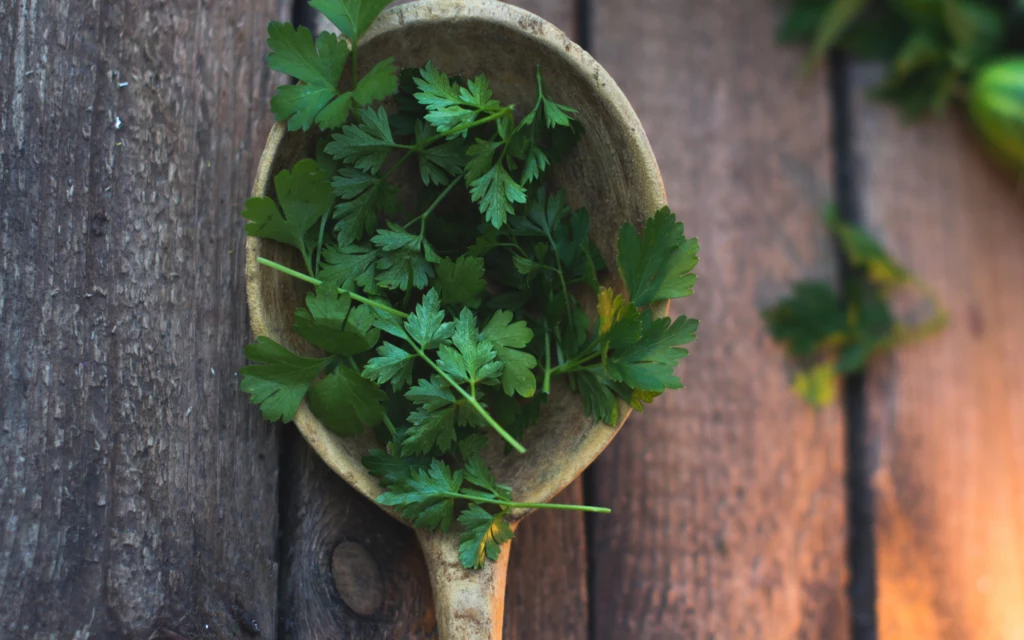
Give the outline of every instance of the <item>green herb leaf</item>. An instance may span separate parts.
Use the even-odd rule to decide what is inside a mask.
[[[280,86],[271,101],[271,106],[276,118],[281,121],[287,121],[289,130],[307,130],[316,122],[326,127],[337,126],[347,120],[349,97],[342,100],[338,88],[342,72],[348,56],[348,46],[334,35],[328,32],[321,33],[314,44],[311,32],[305,27],[295,27],[291,24],[272,22],[268,27],[268,44],[272,51],[267,60],[269,68],[291,75],[305,84]],[[320,116],[329,104],[331,110],[322,123]]]
[[[376,262],[380,254],[376,249],[357,245],[348,245],[343,247],[329,246],[324,249],[319,276],[322,280],[341,284],[343,288],[350,289],[354,285],[368,294],[375,294],[379,292],[376,283]]]
[[[318,10],[344,34],[351,41],[356,43],[391,0],[310,0],[310,6]]]
[[[363,376],[381,385],[390,382],[393,389],[397,392],[412,382],[412,369],[416,356],[391,343],[385,342],[377,350],[378,356],[370,359],[363,370]]]
[[[480,296],[486,285],[484,278],[484,262],[482,258],[467,256],[461,256],[454,262],[449,258],[443,258],[437,268],[437,286],[440,291],[441,302],[446,305],[463,305],[471,307],[479,306]]]
[[[245,350],[245,357],[260,364],[243,367],[239,372],[244,376],[241,385],[242,391],[249,394],[253,403],[258,404],[265,419],[273,421],[280,420],[287,422],[292,420],[310,386],[331,360],[306,358],[296,355],[276,342],[261,335],[255,344],[248,345]]]
[[[481,333],[481,338],[493,345],[498,359],[505,366],[502,370],[501,381],[504,392],[510,396],[516,393],[524,397],[532,397],[536,390],[536,376],[532,371],[537,365],[537,359],[531,354],[521,350],[533,340],[534,334],[524,321],[512,322],[513,315],[510,311],[498,310],[492,317]]]
[[[307,295],[306,300],[307,309],[296,309],[294,329],[297,334],[312,344],[331,354],[346,356],[358,354],[373,348],[379,338],[379,331],[371,326],[371,316],[366,307],[358,306],[353,311],[349,295],[340,293],[335,286],[328,284],[319,285],[314,294]]]
[[[457,127],[473,122],[479,115],[496,111],[501,108],[500,103],[492,99],[486,79],[482,76],[470,81],[467,88],[460,87],[457,83],[453,83],[448,76],[428,62],[414,81],[419,90],[415,95],[416,100],[428,110],[424,119],[441,133],[446,133]],[[459,135],[465,137],[468,130],[463,130]]]
[[[341,436],[353,436],[361,434],[365,426],[371,426],[381,421],[385,414],[384,402],[387,396],[374,383],[360,376],[358,372],[346,366],[337,366],[332,372],[314,384],[309,390],[307,398],[311,410],[326,427]]]
[[[653,312],[648,309],[641,314],[642,332],[641,339],[635,343],[609,353],[606,369],[611,379],[625,384],[632,388],[658,392],[668,389],[682,388],[682,384],[674,374],[675,367],[689,352],[681,346],[694,341],[699,322],[681,315],[673,321],[669,318],[653,318]]]
[[[456,329],[454,322],[445,321],[445,313],[440,306],[440,297],[435,289],[430,289],[406,321],[404,327],[410,338],[424,350],[436,348],[451,337]]]
[[[335,200],[325,174],[321,172],[315,160],[307,159],[297,163],[291,170],[283,170],[274,177],[275,188],[281,208],[271,199],[266,197],[252,198],[247,201],[243,216],[251,222],[245,226],[247,234],[254,237],[266,238],[287,244],[300,250],[309,265],[310,248],[306,244],[307,233],[329,212]]]
[[[387,114],[381,106],[376,110],[369,108],[360,110],[362,124],[345,126],[340,134],[335,134],[325,148],[326,152],[338,160],[352,166],[359,171],[373,175],[377,174],[391,152],[400,146],[395,143],[390,128]],[[355,173],[348,173],[343,176],[341,181],[335,180],[335,189],[351,197],[354,189],[360,186],[368,186],[371,182],[356,183],[362,176]]]
[[[352,93],[352,97],[358,105],[362,106],[381,101],[397,93],[398,89],[398,70],[394,63],[394,58],[389,57],[377,63],[373,68],[360,78]]]
[[[677,221],[672,211],[665,207],[646,222],[641,233],[637,233],[632,225],[626,224],[621,228],[618,243],[618,267],[630,293],[631,300],[638,308],[657,302],[691,295],[696,278],[691,272],[696,265],[699,247],[696,239],[688,239],[684,233],[684,225]]]
[[[462,471],[453,471],[443,462],[434,458],[428,470],[411,470],[410,479],[376,498],[379,504],[394,507],[403,518],[411,522],[413,527],[447,531],[450,527],[454,514],[454,502],[462,485],[463,475]]]
[[[514,538],[513,530],[505,520],[504,512],[491,514],[477,504],[472,504],[460,513],[458,520],[464,530],[460,535],[459,557],[464,569],[477,569],[482,567],[487,558],[497,560],[501,550],[501,546]]]
[[[496,228],[501,228],[505,223],[508,217],[514,214],[514,204],[526,203],[526,190],[510,176],[505,167],[500,164],[495,164],[491,169],[478,178],[470,182],[470,194],[473,202],[478,203],[486,220]]]
[[[430,465],[432,458],[425,456],[417,456],[403,457],[399,454],[379,449],[371,449],[368,454],[362,458],[362,463],[372,475],[378,478],[383,486],[389,489],[406,482],[410,479],[413,471],[427,469]],[[393,443],[390,451],[396,451],[397,445]]]
[[[438,365],[458,383],[468,383],[473,386],[500,378],[503,367],[490,343],[480,339],[476,324],[476,318],[471,310],[464,308],[455,324],[455,330],[451,340],[454,348],[446,344],[439,345],[438,354]]]
[[[422,181],[427,186],[433,185],[447,186],[452,178],[462,173],[467,161],[466,147],[463,141],[458,138],[422,148],[418,154],[419,167]],[[415,137],[418,149],[437,133],[436,129],[420,120],[416,120],[414,127]]]

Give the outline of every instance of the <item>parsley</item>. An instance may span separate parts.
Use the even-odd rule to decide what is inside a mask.
[[[945,317],[931,293],[922,287],[905,268],[895,262],[876,240],[863,230],[840,219],[836,210],[830,207],[824,213],[824,220],[837,239],[851,270],[841,291],[837,291],[829,282],[811,281],[796,283],[790,296],[761,312],[772,337],[785,347],[800,366],[793,383],[794,390],[813,406],[822,407],[835,401],[840,376],[862,371],[875,355],[939,330],[945,323]],[[903,288],[915,289],[930,309],[926,317],[909,325],[895,319],[888,300]]]
[[[242,387],[269,420],[292,421],[303,401],[325,427],[342,437],[358,436],[370,427],[377,442],[362,459],[384,490],[377,500],[417,527],[460,530],[460,559],[466,568],[479,568],[514,536],[510,522],[518,510],[540,508],[608,512],[600,507],[523,503],[490,472],[481,455],[497,435],[509,456],[524,452],[523,436],[538,420],[554,379],[563,378],[591,417],[615,426],[623,402],[639,410],[664,391],[682,387],[675,371],[695,336],[697,321],[687,317],[656,318],[653,307],[692,294],[698,246],[668,208],[658,211],[642,228],[622,226],[614,262],[628,293],[619,295],[599,283],[609,264],[592,241],[590,213],[570,205],[564,191],[553,189],[547,175],[554,165],[571,160],[572,149],[582,133],[575,108],[557,102],[536,68],[536,99],[523,109],[504,103],[485,75],[466,80],[448,75],[433,65],[398,72],[388,59],[356,79],[358,41],[387,2],[380,0],[314,0],[311,4],[335,24],[347,40],[277,23],[270,25],[270,66],[301,81],[279,89],[271,107],[290,129],[320,129],[315,156],[275,175],[275,195],[246,202],[247,233],[295,247],[305,268],[298,271],[261,257],[257,262],[314,287],[294,312],[293,333],[307,345],[298,353],[263,336],[245,352],[255,364],[242,368]],[[592,319],[581,306],[581,292],[598,296],[598,316]]]

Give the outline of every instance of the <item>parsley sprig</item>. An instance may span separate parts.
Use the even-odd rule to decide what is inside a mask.
[[[341,436],[356,436],[371,428],[378,443],[362,460],[384,489],[378,500],[417,527],[446,530],[459,523],[462,564],[478,568],[513,536],[509,520],[515,510],[546,508],[607,513],[604,507],[522,502],[486,468],[484,451],[497,435],[509,456],[524,452],[523,435],[538,419],[555,380],[563,378],[592,418],[616,426],[622,402],[640,410],[662,392],[682,387],[675,371],[698,327],[694,318],[656,318],[655,308],[692,293],[698,246],[667,207],[657,212],[641,229],[627,223],[621,227],[614,264],[627,290],[621,295],[600,283],[608,264],[590,237],[590,213],[572,206],[550,178],[552,167],[569,159],[582,132],[575,109],[554,100],[539,68],[533,71],[537,96],[525,110],[501,101],[484,75],[469,79],[449,76],[432,64],[398,72],[390,58],[358,78],[357,42],[386,3],[381,0],[315,0],[312,4],[332,21],[347,39],[271,23],[270,67],[292,74],[301,83],[280,88],[271,106],[289,129],[321,130],[315,155],[275,175],[273,196],[249,199],[243,213],[248,234],[293,246],[302,262],[282,264],[260,256],[258,263],[313,287],[303,306],[295,310],[293,331],[310,346],[301,355],[264,336],[245,350],[253,364],[242,368],[242,387],[269,420],[292,421],[303,401],[324,426]],[[581,303],[584,294],[597,297],[597,317],[588,316]],[[343,79],[351,57],[351,80]]]

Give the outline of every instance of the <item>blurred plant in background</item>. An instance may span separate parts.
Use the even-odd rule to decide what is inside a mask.
[[[888,64],[888,74],[874,92],[875,97],[895,104],[908,119],[944,112],[955,100],[965,103],[973,123],[995,155],[1017,173],[1024,172],[1024,0],[794,0],[777,33],[780,42],[805,42],[810,44],[809,65],[818,64],[829,51],[837,50],[857,59],[881,60]]]
[[[806,281],[795,284],[791,295],[761,313],[773,338],[785,347],[799,367],[793,382],[794,390],[812,405],[818,407],[831,404],[837,396],[839,377],[863,371],[873,356],[940,330],[947,323],[936,297],[906,269],[895,261],[876,239],[860,228],[841,220],[835,208],[830,206],[824,213],[824,221],[835,236],[849,266],[841,292],[828,281]],[[903,293],[914,293],[924,304],[924,317],[908,322],[898,319],[891,305]]]

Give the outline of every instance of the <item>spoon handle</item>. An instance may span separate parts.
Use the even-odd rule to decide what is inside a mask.
[[[418,529],[417,535],[424,552],[431,580],[435,610],[441,640],[502,640],[504,601],[509,555],[509,543],[504,544],[497,561],[488,560],[480,570],[465,570],[459,559],[459,533],[430,532]]]

